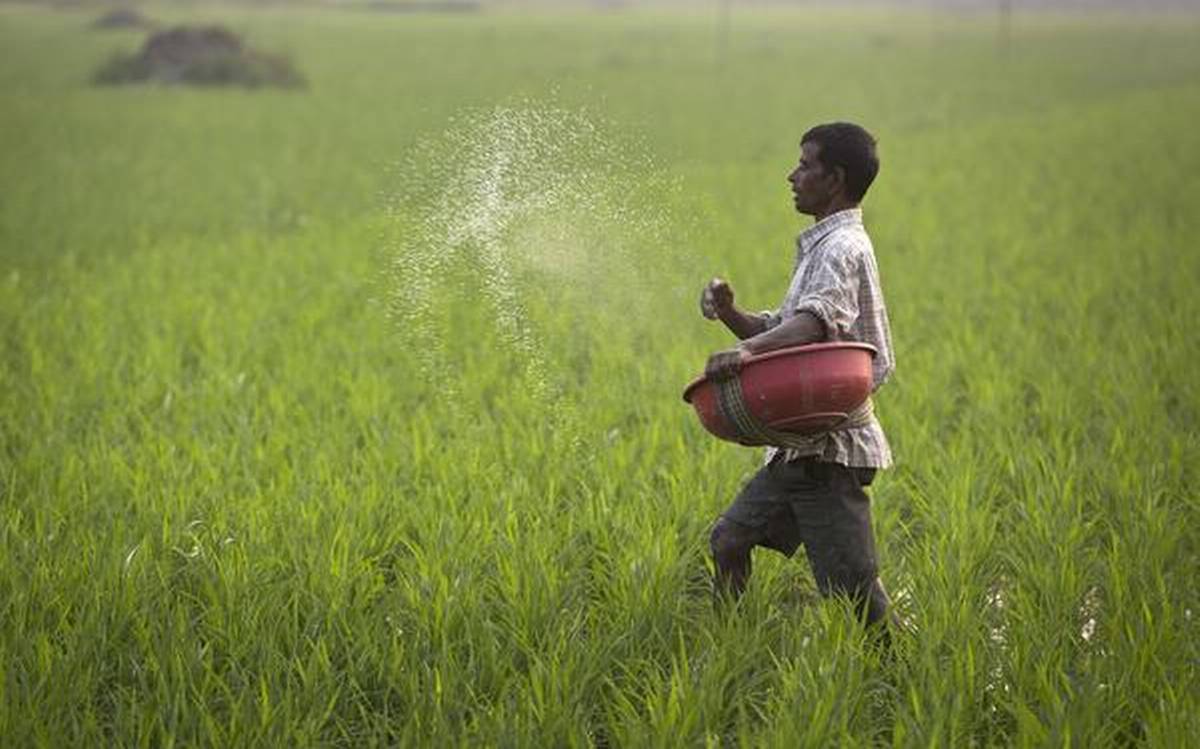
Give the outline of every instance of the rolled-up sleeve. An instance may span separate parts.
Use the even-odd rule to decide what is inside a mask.
[[[834,245],[814,257],[808,269],[804,292],[793,305],[793,312],[797,314],[803,311],[810,312],[823,322],[829,340],[846,339],[859,315],[858,293],[861,273],[860,258],[851,245]]]

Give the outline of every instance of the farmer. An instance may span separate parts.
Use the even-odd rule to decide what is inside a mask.
[[[879,351],[873,362],[873,388],[885,383],[894,366],[888,321],[871,241],[866,233],[859,204],[879,170],[874,138],[859,125],[834,122],[812,128],[802,137],[799,163],[789,175],[796,211],[815,218],[815,223],[799,234],[793,275],[779,310],[751,315],[735,306],[734,293],[728,282],[716,277],[702,290],[701,309],[707,319],[719,319],[740,341],[735,348],[713,354],[706,363],[706,376],[717,380],[734,377],[747,357],[775,349],[823,341],[858,341],[873,345]],[[765,463],[715,523],[710,541],[716,569],[717,593],[737,598],[745,588],[751,573],[751,550],[758,545],[791,556],[802,543],[821,594],[849,596],[868,625],[890,617],[890,601],[878,577],[869,499],[864,490],[872,481],[877,470],[891,465],[890,448],[881,428],[868,405],[841,428],[815,437],[808,445],[768,448]]]

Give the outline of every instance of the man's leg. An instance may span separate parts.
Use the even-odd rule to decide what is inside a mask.
[[[710,545],[715,567],[714,592],[721,596],[739,597],[744,591],[751,573],[751,553],[754,546],[763,546],[791,556],[798,547],[801,540],[793,518],[787,481],[788,469],[779,464],[764,467],[744,486],[735,500],[718,519],[710,535]]]
[[[870,478],[870,474],[829,462],[815,467],[812,473],[819,478],[820,489],[798,498],[793,507],[803,538],[806,551],[818,588],[823,595],[845,595],[853,601],[860,615],[869,626],[881,622],[890,617],[890,601],[878,577],[874,539],[871,525],[870,502],[862,487]]]

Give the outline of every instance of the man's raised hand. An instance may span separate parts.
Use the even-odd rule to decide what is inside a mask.
[[[701,312],[704,317],[710,320],[715,320],[733,309],[734,293],[728,282],[720,278],[713,278],[702,291],[700,302]]]

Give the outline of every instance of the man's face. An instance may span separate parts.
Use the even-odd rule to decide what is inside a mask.
[[[792,187],[796,210],[800,213],[813,216],[831,200],[835,177],[827,172],[819,159],[820,145],[814,142],[807,142],[802,145],[802,151],[798,165],[787,177]]]

